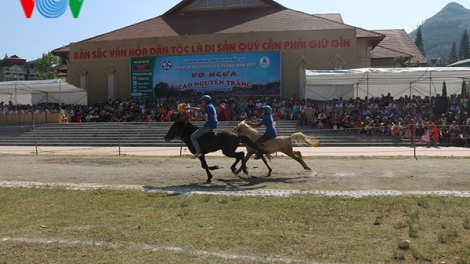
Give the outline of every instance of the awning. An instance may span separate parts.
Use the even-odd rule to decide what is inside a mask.
[[[52,80],[19,81],[0,82],[0,101],[12,101],[13,104],[27,104],[50,103],[81,104],[86,106],[87,102],[87,91],[81,88],[79,88],[66,82],[61,79],[56,79]]]

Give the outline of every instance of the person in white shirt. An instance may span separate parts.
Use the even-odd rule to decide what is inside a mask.
[[[334,103],[333,105],[330,101],[326,106],[325,109],[326,107],[327,112],[331,112],[334,108]]]
[[[351,101],[346,104],[346,108],[355,108],[355,106],[353,102]]]
[[[443,125],[446,124],[447,126],[447,118],[444,112],[443,115],[442,113],[440,120],[442,125],[443,123]]]
[[[376,102],[372,102],[369,106],[369,108],[374,110],[374,111],[378,109],[379,107],[377,103]]]
[[[322,124],[326,124],[327,121],[327,117],[323,110],[322,109],[318,115],[318,120],[322,122]]]
[[[335,104],[335,108],[340,109],[344,108],[343,107],[343,105],[342,101],[339,101]]]
[[[383,107],[380,111],[381,116],[382,115],[384,115],[388,116],[389,114],[389,112],[384,108]]]
[[[260,101],[261,100],[257,100],[256,104],[255,105],[255,106],[257,110],[261,110],[261,109],[263,105]]]
[[[93,116],[91,112],[89,112],[86,116],[85,118],[86,122],[91,122],[93,118]]]
[[[244,120],[248,118],[247,113],[243,110],[241,110],[240,117],[241,120]]]

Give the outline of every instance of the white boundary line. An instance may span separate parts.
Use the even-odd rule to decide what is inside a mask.
[[[301,261],[297,260],[280,258],[268,258],[240,255],[228,254],[198,250],[188,250],[178,247],[170,247],[130,242],[120,243],[112,243],[96,241],[87,241],[63,239],[45,238],[38,238],[34,239],[30,238],[12,238],[7,237],[3,238],[0,238],[0,243],[16,242],[32,244],[44,244],[73,245],[96,246],[105,246],[108,248],[118,249],[124,247],[129,249],[147,251],[167,251],[177,253],[183,253],[198,256],[215,257],[213,258],[243,260],[252,261],[260,263],[271,263],[275,262],[288,263],[310,263],[314,264],[318,262]]]
[[[149,186],[133,185],[114,185],[90,183],[54,183],[32,182],[8,181],[0,181],[0,187],[7,188],[65,188],[71,190],[87,190],[102,189],[125,190],[157,191],[161,191],[173,194],[190,195],[195,195],[199,194],[212,195],[243,196],[260,196],[283,197],[289,197],[293,195],[312,195],[330,197],[334,197],[357,198],[375,196],[395,196],[418,195],[444,196],[465,197],[470,197],[470,191],[449,191],[445,190],[433,191],[408,191],[386,190],[347,190],[343,191],[339,190],[310,190],[305,191],[299,190],[273,190],[271,189],[247,190],[240,188],[218,188],[204,187],[194,188],[172,187]]]
[[[0,188],[64,188],[72,190],[83,190],[104,189],[127,190],[156,191],[160,191],[185,195],[202,194],[219,195],[244,196],[261,196],[288,197],[294,195],[310,194],[320,196],[334,196],[352,198],[358,198],[372,196],[392,196],[415,195],[452,196],[459,197],[470,197],[470,191],[395,191],[391,190],[361,191],[312,191],[290,190],[250,190],[219,188],[215,188],[208,191],[207,188],[188,188],[166,187],[151,186],[129,185],[123,185],[60,183],[23,182],[15,181],[0,181]],[[154,245],[133,243],[110,243],[98,241],[85,241],[64,239],[26,238],[9,238],[0,238],[0,243],[6,243],[10,241],[16,242],[36,244],[53,244],[74,245],[78,244],[90,246],[105,246],[113,248],[119,248],[124,246],[135,250],[158,251],[168,251],[176,253],[183,253],[198,256],[205,256],[224,259],[231,259],[252,261],[262,263],[271,263],[275,262],[288,263],[298,262],[315,264],[318,262],[309,262],[289,259],[277,258],[266,258],[242,255],[228,254],[198,250],[187,250],[177,247],[170,247]]]

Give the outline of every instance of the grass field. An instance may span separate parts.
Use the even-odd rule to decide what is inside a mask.
[[[74,191],[57,188],[0,188],[0,264],[9,263],[317,263],[440,263],[470,263],[470,198],[418,196],[351,198],[303,196],[284,198],[195,195],[170,195],[165,193],[122,190],[100,190]]]

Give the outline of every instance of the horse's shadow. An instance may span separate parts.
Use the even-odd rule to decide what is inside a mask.
[[[267,184],[273,183],[274,184],[279,183],[290,184],[297,183],[307,182],[306,178],[308,178],[304,176],[294,177],[259,177],[257,176],[243,177],[239,177],[235,179],[218,179],[218,181],[222,182],[230,186],[238,186],[244,189],[250,187],[258,189],[265,188]]]
[[[298,181],[306,177],[273,178],[269,177],[237,177],[239,178],[225,179],[216,179],[215,182],[220,182],[224,184],[211,183],[213,184],[192,183],[184,185],[170,186],[152,186],[148,185],[142,187],[146,190],[153,191],[162,191],[166,192],[170,195],[204,194],[215,194],[236,195],[240,195],[244,192],[249,192],[266,189],[266,184],[273,183],[281,183],[290,184],[293,180],[297,183],[306,182],[306,180]]]
[[[155,191],[162,191],[166,192],[170,195],[176,195],[199,194],[234,194],[240,193],[246,191],[254,191],[259,188],[254,187],[252,188],[238,188],[232,184],[232,186],[228,185],[218,185],[214,183],[210,184],[195,183],[191,183],[186,185],[168,186],[143,186],[144,190]]]

